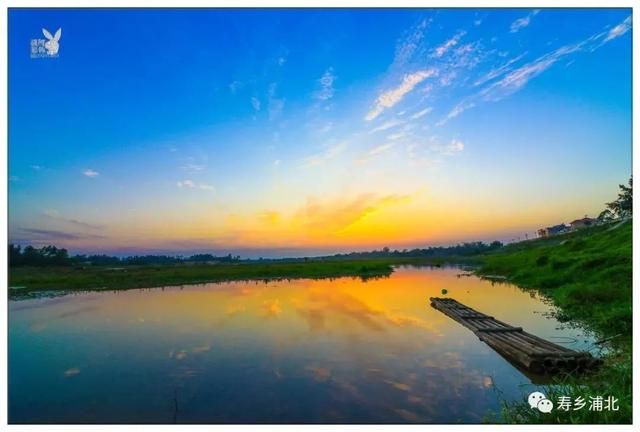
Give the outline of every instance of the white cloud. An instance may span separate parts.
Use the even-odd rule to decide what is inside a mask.
[[[509,60],[505,63],[498,67],[492,70],[482,77],[475,81],[474,86],[478,86],[483,84],[488,81],[490,81],[508,72],[512,69],[512,65],[522,59],[528,52],[525,52]]]
[[[367,114],[365,118],[367,121],[371,121],[380,115],[384,110],[392,107],[402,100],[405,95],[410,92],[420,83],[436,73],[435,69],[424,69],[404,76],[401,84],[397,87],[384,92],[377,98],[374,106]]]
[[[308,157],[305,161],[305,166],[315,166],[320,165],[334,158],[342,153],[346,149],[347,145],[346,143],[340,143],[329,147],[324,151],[318,154]]]
[[[456,77],[457,76],[457,72],[455,71],[451,71],[447,73],[442,75],[439,80],[440,85],[444,87],[450,85]]]
[[[190,163],[187,164],[182,166],[181,168],[184,170],[188,171],[197,172],[201,171],[205,169],[205,165],[196,164]]]
[[[396,143],[391,142],[387,143],[381,144],[372,148],[365,154],[360,158],[355,161],[355,162],[360,164],[368,162],[372,158],[376,156],[387,152],[395,147]]]
[[[427,107],[427,108],[415,113],[410,118],[414,120],[420,118],[427,114],[431,112],[433,108],[431,107]]]
[[[402,124],[403,122],[400,120],[389,120],[378,126],[370,130],[370,133],[374,133],[387,130],[394,127]]]
[[[321,133],[326,133],[333,129],[333,122],[326,122],[318,131]]]
[[[397,133],[391,134],[387,136],[387,139],[394,141],[402,138],[406,136],[406,133],[404,132],[399,132]]]
[[[593,37],[575,44],[563,46],[507,73],[503,78],[482,90],[480,93],[484,100],[497,101],[519,90],[526,85],[529,81],[542,73],[548,69],[561,59],[573,53],[580,51],[595,39]]]
[[[241,88],[242,88],[244,84],[242,82],[235,80],[228,85],[228,86],[231,93],[234,94]]]
[[[215,191],[215,187],[211,185],[202,183],[201,183],[197,185],[198,188],[202,190],[213,191]]]
[[[557,63],[579,52],[593,52],[612,40],[626,33],[631,23],[631,18],[629,17],[615,27],[595,34],[579,42],[562,46],[535,59],[517,68],[513,69],[511,65],[522,58],[523,54],[509,61],[497,69],[492,71],[475,83],[479,86],[489,80],[502,76],[502,78],[488,85],[477,93],[466,98],[452,109],[446,117],[439,121],[436,125],[441,125],[465,111],[484,101],[498,101],[518,91],[527,85],[529,81],[543,73]],[[534,10],[533,15],[538,12]]]
[[[260,111],[261,107],[261,103],[259,99],[255,96],[251,98],[251,102],[252,106],[255,111]]]
[[[39,171],[43,168],[39,165],[31,165],[31,168],[35,171]]]
[[[179,181],[177,182],[177,186],[180,188],[193,188],[195,187],[195,183],[191,180],[185,180],[183,181]]]
[[[432,57],[439,58],[443,56],[448,50],[452,48],[459,43],[460,39],[467,33],[464,31],[460,31],[450,39],[446,41],[441,45],[435,48],[432,54]]]
[[[84,176],[92,178],[96,177],[100,174],[98,172],[93,170],[94,169],[87,168],[89,169],[85,169],[82,173]]]
[[[375,147],[368,152],[368,156],[374,156],[385,152],[389,150],[394,147],[395,143],[385,143],[387,144],[382,144]]]
[[[412,164],[417,163],[421,165],[427,165],[432,166],[442,162],[443,158],[452,157],[464,151],[465,145],[461,140],[453,139],[447,144],[441,144],[436,136],[431,136],[427,142],[413,142],[406,145],[405,149]]]
[[[459,140],[455,139],[454,139],[445,147],[444,152],[444,154],[451,155],[459,153],[463,151],[465,146],[463,142]]]
[[[530,24],[531,18],[539,13],[539,10],[534,10],[528,15],[524,17],[518,19],[513,22],[512,23],[510,27],[510,32],[513,33],[517,32],[523,28],[527,27]]]
[[[397,43],[396,48],[393,65],[391,66],[400,67],[411,61],[414,56],[420,55],[422,43],[426,29],[430,23],[430,20],[424,19],[408,32],[408,36]]]
[[[333,85],[336,77],[333,73],[333,68],[328,68],[318,81],[320,88],[314,95],[314,98],[322,101],[331,99],[333,96],[335,91]]]
[[[215,191],[215,187],[211,185],[204,183],[197,183],[191,180],[186,179],[188,180],[178,181],[176,184],[178,188],[198,189],[202,190],[211,191]]]
[[[621,23],[612,28],[608,33],[603,42],[605,43],[622,35],[629,31],[631,27],[631,16],[629,16]]]
[[[445,118],[437,122],[435,126],[441,126],[450,120],[456,117],[465,111],[475,106],[476,103],[465,101],[459,103],[449,112]]]

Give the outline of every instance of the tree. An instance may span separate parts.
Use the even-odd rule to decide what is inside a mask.
[[[9,244],[9,265],[11,266],[15,266],[22,265],[23,261],[22,253],[20,245]]]
[[[601,220],[611,220],[620,218],[631,217],[632,215],[632,178],[631,176],[628,182],[628,186],[623,185],[619,185],[620,191],[616,200],[606,204],[606,209],[597,217]]]

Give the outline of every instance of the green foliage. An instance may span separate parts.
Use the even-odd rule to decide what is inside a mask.
[[[366,278],[391,275],[393,269],[389,263],[379,260],[311,260],[292,262],[283,261],[271,262],[254,261],[250,262],[205,264],[185,263],[169,265],[115,267],[89,266],[59,267],[23,267],[11,268],[9,274],[9,285],[22,288],[10,291],[11,296],[23,296],[35,291],[46,290],[60,291],[79,290],[95,290],[106,289],[113,290],[201,283],[235,280],[264,280],[290,278],[328,278],[346,276]]]
[[[9,254],[9,262],[10,266],[24,266],[24,265],[40,267],[45,266],[66,266],[71,265],[71,260],[66,249],[54,247],[50,245],[38,249],[31,246],[27,246],[23,249],[18,245],[10,244],[8,252]]]
[[[611,351],[604,357],[605,363],[597,373],[587,376],[566,376],[546,388],[544,393],[554,401],[559,395],[575,397],[602,396],[612,395],[619,399],[620,411],[593,412],[587,409],[565,412],[554,410],[552,414],[543,414],[531,409],[526,402],[506,403],[501,418],[510,423],[631,423],[632,370],[631,359],[632,313],[632,224],[630,220],[602,225],[548,238],[513,244],[481,257],[480,274],[505,275],[511,281],[526,289],[534,289],[546,295],[561,310],[558,319],[582,322],[605,338],[611,338]]]
[[[619,185],[620,191],[618,197],[615,201],[606,204],[606,209],[599,215],[599,219],[607,221],[619,218],[624,218],[632,216],[633,205],[632,200],[632,177],[628,181],[628,186],[623,185]]]
[[[480,274],[503,275],[508,276],[509,280],[523,287],[538,289],[553,300],[564,312],[587,323],[591,327],[606,335],[622,333],[630,336],[632,323],[631,296],[632,272],[632,222],[628,221],[593,227],[562,235],[513,244],[481,257]],[[610,319],[613,313],[617,319]]]

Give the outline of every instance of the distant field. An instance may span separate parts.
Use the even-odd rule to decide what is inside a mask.
[[[272,262],[264,263],[257,261],[238,263],[187,265],[133,266],[114,268],[102,267],[18,267],[9,269],[10,296],[20,296],[34,291],[49,290],[94,290],[107,289],[111,290],[163,286],[237,280],[289,278],[320,278],[350,276],[366,278],[390,275],[393,271],[389,262],[378,260],[311,260],[295,262]]]

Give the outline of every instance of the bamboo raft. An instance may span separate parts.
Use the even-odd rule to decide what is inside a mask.
[[[526,371],[544,375],[552,375],[562,372],[583,372],[595,368],[601,363],[600,359],[594,358],[589,352],[579,352],[558,345],[526,332],[520,327],[514,327],[462,304],[453,299],[430,297],[431,306],[468,328],[480,339],[516,366]]]

